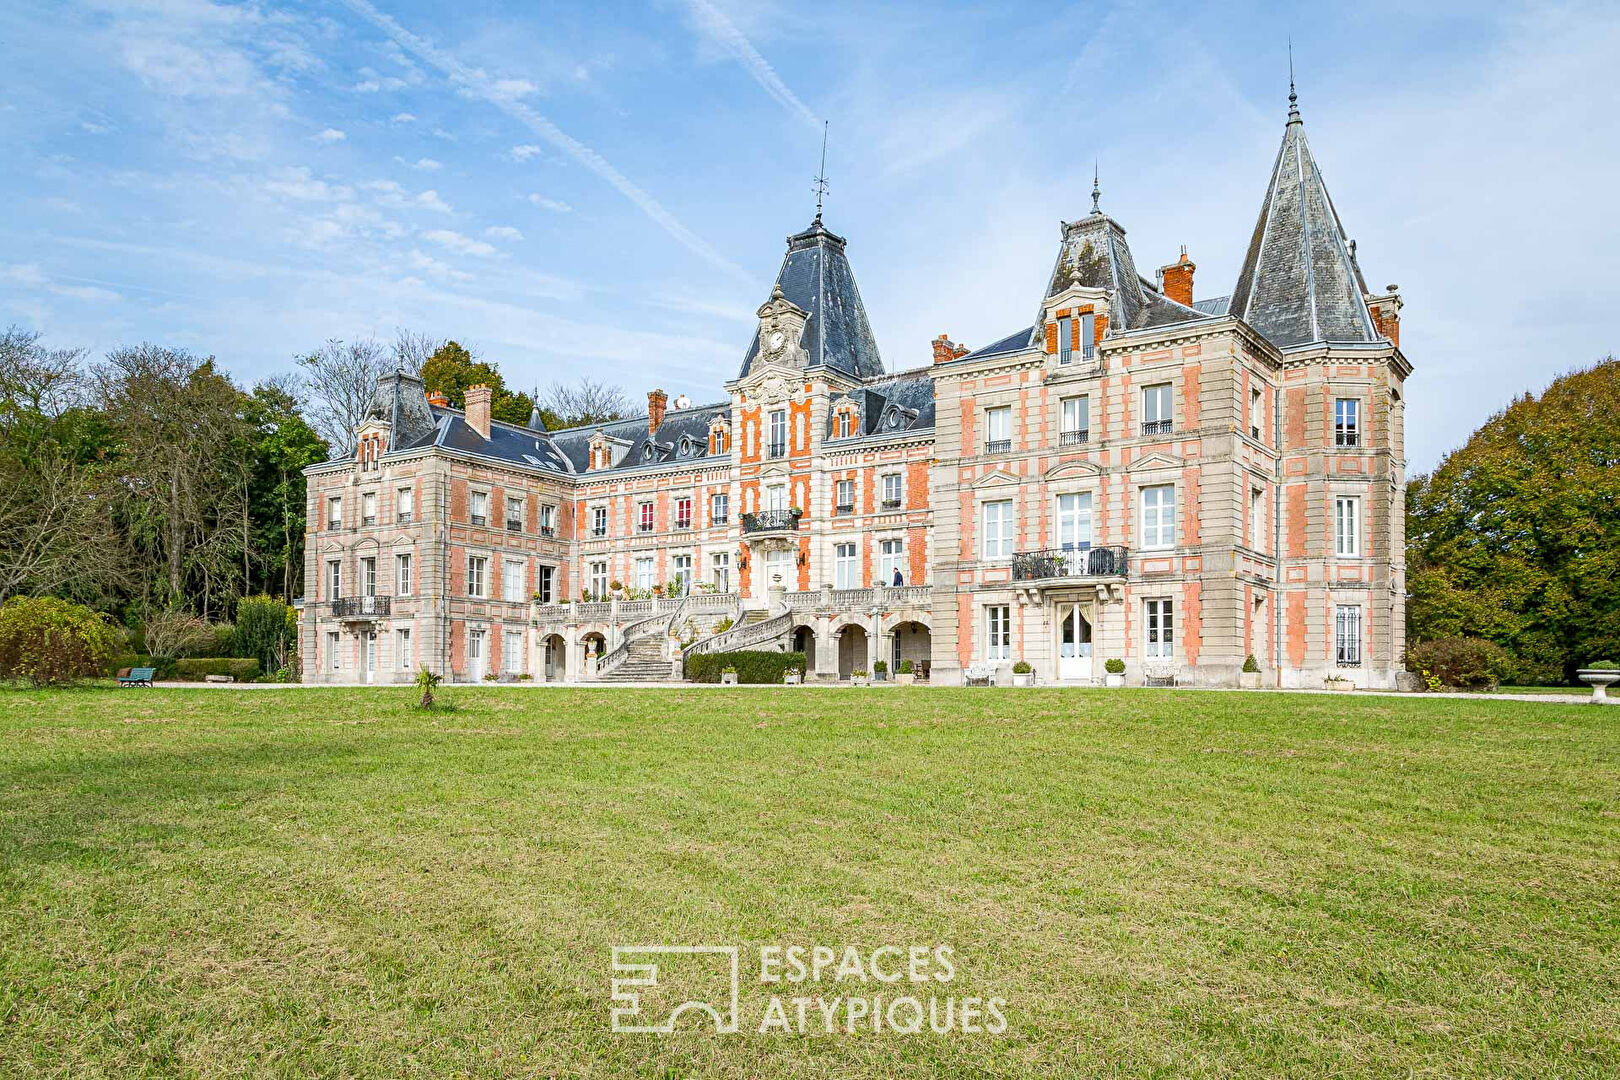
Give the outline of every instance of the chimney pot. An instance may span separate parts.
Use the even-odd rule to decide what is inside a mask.
[[[931,342],[933,353],[933,363],[937,364],[944,363],[957,359],[966,354],[969,350],[964,346],[958,345],[950,341],[947,334],[942,333]]]
[[[465,420],[483,439],[488,440],[491,434],[491,404],[493,392],[490,387],[483,385],[468,387],[465,394]]]
[[[1195,265],[1188,256],[1184,245],[1177,261],[1161,268],[1157,273],[1163,294],[1169,298],[1190,307],[1193,301]]]
[[[666,410],[668,398],[665,392],[660,389],[654,389],[648,393],[648,430],[650,435],[655,434],[661,426]]]
[[[425,393],[426,400],[429,405],[442,408],[448,407],[449,403],[448,397],[440,391],[430,390]]]

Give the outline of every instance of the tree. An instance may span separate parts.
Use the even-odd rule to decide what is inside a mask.
[[[37,686],[69,684],[80,679],[105,673],[107,663],[120,646],[123,633],[104,616],[85,607],[50,597],[13,597],[0,606],[0,678],[10,681],[25,680]]]
[[[216,639],[214,626],[204,619],[180,610],[166,610],[152,613],[142,626],[142,637],[147,654],[154,657],[172,660],[206,652]]]
[[[1490,419],[1432,473],[1412,480],[1407,491],[1408,639],[1411,644],[1452,636],[1485,638],[1507,650],[1515,678],[1539,682],[1568,681],[1583,662],[1620,652],[1620,363],[1611,356],[1593,367],[1557,378],[1538,399],[1527,394]]]
[[[418,376],[427,360],[446,344],[446,340],[422,333],[403,328],[397,328],[393,349],[396,366],[399,370]]]
[[[294,383],[288,379],[272,379],[256,386],[248,403],[248,417],[253,426],[247,513],[252,524],[251,549],[256,555],[260,571],[256,585],[289,601],[302,593],[304,539],[307,525],[304,467],[326,460],[330,449],[299,413]],[[247,581],[244,588],[251,589],[256,582]]]
[[[360,339],[347,343],[333,338],[316,351],[297,359],[302,375],[300,398],[311,426],[333,449],[335,457],[346,458],[353,455],[355,448],[355,431],[362,421],[371,402],[378,378],[394,369],[398,355],[374,340]]]
[[[235,620],[233,652],[235,656],[258,658],[262,671],[270,675],[285,665],[289,656],[296,650],[297,625],[295,612],[290,606],[275,598],[263,595],[246,597],[239,603]]]
[[[621,387],[593,379],[589,376],[583,376],[572,385],[554,380],[538,400],[548,428],[557,429],[595,424],[622,418],[630,412],[630,402]]]
[[[527,423],[535,403],[531,395],[509,391],[499,370],[495,365],[478,360],[473,352],[453,340],[445,342],[422,366],[421,373],[426,390],[444,394],[452,406],[464,409],[466,389],[480,384],[492,389],[491,414],[493,418],[511,424],[522,425]]]

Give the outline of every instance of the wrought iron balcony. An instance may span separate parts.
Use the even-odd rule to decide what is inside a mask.
[[[1010,439],[988,440],[985,447],[985,454],[998,454],[1011,452],[1012,446],[1012,442]]]
[[[554,538],[556,534],[555,527],[550,525],[541,525],[539,528],[540,536],[548,538]]]
[[[898,498],[884,498],[881,503],[882,510],[896,510],[900,509],[902,500]]]
[[[1127,550],[1123,545],[1080,549],[1051,549],[1014,553],[1012,565],[1012,576],[1015,581],[1076,578],[1124,577],[1127,569]]]
[[[359,596],[357,597],[343,597],[330,601],[332,614],[339,619],[365,619],[387,617],[391,611],[391,596]]]
[[[1146,421],[1142,422],[1142,435],[1169,434],[1173,429],[1173,420],[1160,420]]]
[[[852,503],[840,503],[835,506],[835,513],[842,515],[853,514],[856,506]]]
[[[781,531],[798,531],[802,512],[795,509],[788,510],[768,510],[750,514],[743,514],[741,518],[741,530],[744,535]]]
[[[1089,440],[1089,429],[1061,431],[1059,444],[1065,446],[1087,444]]]

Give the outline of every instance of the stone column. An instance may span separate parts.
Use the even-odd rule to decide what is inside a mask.
[[[834,616],[828,612],[818,613],[815,619],[816,636],[815,641],[815,652],[812,677],[818,681],[838,681],[838,662],[837,639],[831,628]]]

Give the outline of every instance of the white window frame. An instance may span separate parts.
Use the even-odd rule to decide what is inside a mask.
[[[1073,328],[1073,319],[1069,316],[1061,316],[1057,320],[1058,362],[1064,366],[1072,362]]]
[[[788,432],[787,411],[783,409],[770,410],[768,415],[767,446],[767,456],[775,458],[787,455]]]
[[[1364,622],[1362,605],[1356,604],[1340,604],[1335,606],[1335,665],[1342,667],[1359,667],[1363,661],[1363,632]]]
[[[711,554],[711,576],[717,592],[729,592],[731,561],[730,552],[719,552]]]
[[[524,602],[525,569],[524,560],[507,558],[502,560],[502,600],[511,603]]]
[[[994,444],[1007,443],[1009,450],[1012,439],[1012,409],[1010,405],[998,405],[985,408],[985,428],[986,452]]]
[[[882,499],[884,508],[900,509],[904,507],[904,483],[903,474],[898,472],[890,472],[882,475],[881,481],[882,487]]]
[[[1144,658],[1151,660],[1174,659],[1174,601],[1170,598],[1151,598],[1143,600]]]
[[[327,519],[328,527],[335,529],[342,527],[342,496],[328,496],[327,501]]]
[[[656,527],[656,510],[654,502],[650,500],[643,500],[636,503],[636,520],[638,532],[653,532]]]
[[[547,564],[541,564],[536,567],[536,584],[535,593],[539,603],[550,604],[556,602],[557,567]]]
[[[788,507],[788,486],[784,483],[768,484],[765,490],[766,502],[765,511],[786,511]]]
[[[609,590],[610,578],[609,564],[605,559],[588,563],[588,570],[590,586],[589,590],[594,599],[602,600],[606,598]]]
[[[1083,361],[1089,361],[1094,358],[1096,349],[1095,336],[1095,313],[1085,313],[1080,316],[1080,351]]]
[[[1058,549],[1073,551],[1089,550],[1094,541],[1094,522],[1093,497],[1091,492],[1072,492],[1060,494],[1054,497],[1054,523],[1053,533]]]
[[[468,597],[487,599],[489,594],[489,559],[488,555],[467,554],[467,579],[466,584]]]
[[[670,583],[678,583],[678,595],[684,595],[690,591],[694,581],[694,557],[689,553],[681,553],[670,556]]]
[[[539,508],[539,526],[542,535],[555,536],[557,524],[557,514],[558,508],[556,504],[542,503]]]
[[[1062,398],[1060,404],[1060,435],[1081,434],[1089,434],[1089,395],[1083,394]]]
[[[690,494],[678,496],[674,499],[674,529],[692,529],[693,519],[693,500]]]
[[[1335,496],[1334,505],[1334,532],[1335,554],[1342,557],[1357,557],[1361,555],[1361,498],[1354,496],[1342,496]]]
[[[399,488],[396,497],[396,517],[400,522],[414,520],[414,488],[410,487]]]
[[[773,587],[775,584],[774,577],[781,576],[783,588],[790,590],[795,589],[794,557],[792,552],[778,549],[769,549],[765,552],[764,567],[766,587]]]
[[[607,506],[596,506],[591,508],[592,518],[592,536],[599,538],[609,536],[609,512]]]
[[[980,514],[981,532],[981,557],[987,561],[1008,559],[1012,558],[1015,541],[1015,523],[1014,500],[990,500],[981,504]],[[994,517],[994,529],[991,523]]]
[[[487,526],[488,522],[488,511],[489,493],[480,491],[470,491],[469,496],[469,523],[474,525]]]
[[[523,631],[505,629],[502,633],[502,670],[509,674],[520,674],[524,669]]]
[[[905,562],[904,538],[886,538],[879,541],[879,583],[886,586],[892,583],[895,570],[900,569],[904,581],[908,567]]]
[[[509,531],[516,531],[521,532],[523,528],[526,507],[524,498],[520,496],[507,496],[505,502],[505,519],[504,523]],[[517,530],[510,530],[514,519],[518,527]],[[516,510],[516,518],[512,517],[514,509]]]
[[[834,546],[835,589],[860,589],[860,565],[858,547],[855,542],[839,542]]]
[[[409,596],[413,594],[414,583],[413,578],[413,571],[414,567],[413,552],[397,552],[395,556],[395,594],[401,596]]]
[[[411,646],[411,629],[402,627],[395,629],[394,641],[396,670],[405,671],[410,670],[412,665]]]
[[[360,557],[359,563],[361,595],[365,597],[375,597],[377,593],[378,576],[377,571],[377,561],[374,555]]]
[[[1175,548],[1177,539],[1176,502],[1176,484],[1163,484],[1143,486],[1139,491],[1140,511],[1140,545],[1143,550],[1166,550]]]
[[[633,561],[632,568],[635,587],[644,590],[652,588],[657,582],[656,558],[652,556],[638,556]]]
[[[848,512],[853,512],[855,504],[855,481],[847,478],[835,481],[835,509],[846,508]]]
[[[985,605],[983,621],[985,658],[990,661],[1005,661],[1011,659],[1011,623],[1010,616],[1011,606],[1004,604]]]
[[[341,635],[335,631],[329,631],[326,635],[328,662],[328,671],[337,672],[342,671],[342,660]]]
[[[1360,417],[1361,399],[1356,397],[1335,398],[1334,411],[1334,445],[1344,447],[1359,447],[1363,445]]]
[[[729,493],[720,492],[712,494],[710,498],[710,526],[726,524],[729,520]]]
[[[341,599],[343,595],[342,588],[342,559],[328,559],[327,564],[327,599],[332,600]]]
[[[363,525],[375,525],[377,521],[378,496],[376,492],[363,492],[361,498],[361,519]]]

